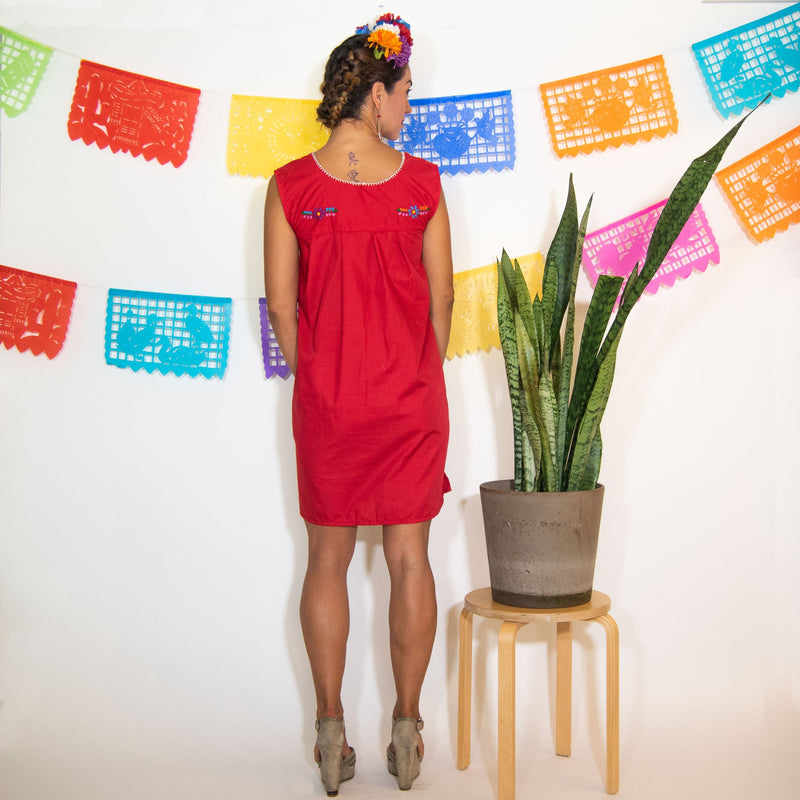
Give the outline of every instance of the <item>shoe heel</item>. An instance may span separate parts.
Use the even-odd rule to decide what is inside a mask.
[[[344,727],[343,720],[334,718],[325,718],[316,722],[317,736],[317,745],[320,755],[320,760],[319,764],[321,780],[329,797],[336,797],[342,777],[342,768],[343,764],[342,753],[344,741]]]
[[[411,788],[413,781],[420,775],[420,764],[421,760],[418,752],[419,732],[423,725],[422,720],[410,718],[401,718],[393,722],[392,733],[392,743],[394,750],[388,749],[387,754],[387,763],[389,772],[397,777],[400,790],[407,790]]]
[[[407,790],[411,788],[413,780],[418,776],[420,771],[419,764],[419,756],[416,747],[401,747],[395,746],[396,762],[398,785],[401,790]]]

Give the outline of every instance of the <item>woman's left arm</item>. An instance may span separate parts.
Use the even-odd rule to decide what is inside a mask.
[[[454,302],[453,269],[449,218],[443,192],[437,210],[424,231],[422,258],[428,277],[430,294],[430,315],[441,360],[445,359],[449,341],[452,311]]]
[[[298,329],[297,310],[299,263],[297,239],[285,216],[274,175],[268,185],[265,204],[264,225],[264,269],[266,301],[269,320],[282,354],[292,373],[296,375],[297,363],[297,337]]]

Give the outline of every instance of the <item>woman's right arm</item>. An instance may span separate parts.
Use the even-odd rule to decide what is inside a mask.
[[[274,176],[269,182],[266,197],[264,219],[264,271],[266,302],[269,320],[284,358],[294,374],[297,366],[297,312],[299,256],[297,239],[285,216]]]

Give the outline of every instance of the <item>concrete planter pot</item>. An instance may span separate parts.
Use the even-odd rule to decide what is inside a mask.
[[[604,490],[599,483],[594,490],[570,492],[517,492],[512,489],[512,480],[486,482],[480,485],[492,596],[495,601],[507,605],[531,608],[553,608],[580,605],[590,601],[591,597]]]

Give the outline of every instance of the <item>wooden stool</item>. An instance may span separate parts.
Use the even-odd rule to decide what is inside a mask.
[[[490,587],[472,591],[466,595],[460,619],[459,645],[458,725],[457,767],[464,770],[470,763],[472,658],[472,632],[473,614],[488,618],[502,620],[498,646],[498,800],[515,800],[515,644],[519,629],[529,623],[556,622],[557,629],[556,710],[556,754],[569,757],[571,750],[572,621],[590,620],[600,624],[606,632],[606,766],[605,787],[608,794],[616,794],[619,784],[619,645],[617,624],[608,613],[611,603],[609,596],[594,590],[590,602],[575,607],[548,609],[529,609],[504,605],[492,601]]]

